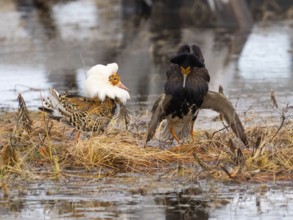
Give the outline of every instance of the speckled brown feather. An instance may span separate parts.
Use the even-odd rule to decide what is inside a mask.
[[[60,120],[79,129],[85,131],[96,131],[105,128],[114,114],[116,105],[115,100],[108,98],[101,102],[98,98],[87,98],[79,96],[73,97],[75,96],[60,95],[60,101],[63,105],[72,115],[64,114],[65,117]]]
[[[40,109],[48,112],[51,118],[59,120],[80,130],[87,131],[92,131],[103,130],[107,126],[111,119],[114,115],[117,101],[113,99],[106,97],[104,101],[101,101],[98,97],[90,98],[82,97],[82,96],[63,94],[59,94],[55,92],[53,94],[58,101],[58,104],[54,106],[53,102],[49,99],[44,103],[47,109]],[[59,115],[58,116],[54,115],[55,111],[58,111]]]

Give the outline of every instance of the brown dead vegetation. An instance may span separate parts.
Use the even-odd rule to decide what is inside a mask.
[[[249,181],[262,182],[266,181],[293,180],[293,124],[290,119],[283,118],[280,126],[251,127],[246,129],[250,147],[246,148],[240,140],[236,138],[232,131],[222,130],[218,132],[210,131],[195,131],[195,143],[188,142],[180,146],[163,148],[159,141],[157,147],[145,147],[146,131],[137,132],[117,128],[115,119],[110,126],[106,133],[100,134],[83,133],[82,139],[77,143],[74,137],[75,132],[72,128],[50,119],[43,112],[27,112],[24,101],[19,98],[20,106],[18,113],[2,113],[0,121],[1,171],[0,175],[6,177],[18,175],[27,178],[62,178],[68,175],[66,171],[72,169],[78,169],[83,170],[75,175],[81,175],[86,173],[94,178],[112,175],[122,172],[131,172],[178,176],[184,175],[194,179],[210,178],[219,181],[233,181],[238,182]],[[99,172],[89,172],[94,170]]]

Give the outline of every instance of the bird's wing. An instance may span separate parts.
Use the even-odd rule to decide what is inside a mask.
[[[83,107],[82,103],[80,106],[80,103],[88,102],[89,103],[86,98],[81,96],[75,95],[63,94],[59,94],[55,89],[51,88],[49,90],[49,94],[48,98],[43,100],[43,107],[38,108],[41,110],[52,114],[53,115],[62,117],[64,115],[69,115],[73,112],[81,109]]]
[[[156,131],[156,129],[158,125],[166,116],[165,110],[168,104],[169,104],[172,97],[170,95],[162,94],[158,97],[158,98],[154,104],[151,113],[152,111],[151,122],[150,120],[149,125],[146,143],[153,137]]]
[[[210,109],[222,114],[224,118],[229,125],[232,129],[236,136],[241,139],[242,142],[247,146],[248,146],[248,142],[246,134],[243,126],[234,108],[227,98],[221,93],[210,91],[204,96],[203,104],[202,102],[201,110],[202,109]]]
[[[62,101],[64,107],[69,114],[68,115],[64,114],[65,117],[60,120],[63,122],[72,125],[80,129],[87,131],[93,131],[104,128],[108,124],[114,113],[113,108],[114,101],[106,98],[103,102],[97,98],[88,98],[80,96],[67,95],[62,96],[60,98]]]
[[[103,102],[97,98],[88,98],[76,95],[63,94],[59,94],[56,90],[50,88],[48,99],[44,101],[44,106],[38,108],[43,111],[48,112],[50,117],[56,120],[59,120],[65,123],[76,127],[83,130],[96,130],[101,127],[107,124],[112,117],[114,113],[113,109],[115,105],[113,100],[106,98]]]
[[[59,99],[60,103],[63,107],[68,113],[72,113],[78,111],[86,111],[90,109],[94,106],[96,107],[101,105],[101,101],[97,99],[93,98],[88,98],[76,95],[61,94],[59,97]]]

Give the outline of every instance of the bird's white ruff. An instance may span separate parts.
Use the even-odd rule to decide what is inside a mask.
[[[92,98],[96,96],[98,96],[102,101],[107,97],[114,99],[117,98],[124,104],[126,103],[127,99],[131,98],[130,97],[129,92],[125,90],[111,84],[109,80],[109,77],[113,74],[117,73],[118,69],[118,65],[115,63],[110,63],[112,64],[107,64],[107,66],[99,64],[95,66],[92,67],[87,73],[87,78],[85,84],[85,90],[86,96]]]

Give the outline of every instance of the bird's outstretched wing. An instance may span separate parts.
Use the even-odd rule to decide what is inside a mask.
[[[146,144],[153,137],[155,133],[159,123],[166,117],[166,113],[165,110],[171,99],[171,95],[161,94],[158,98],[154,104],[151,113],[152,111],[152,115],[151,120],[149,123],[148,133],[147,135]]]
[[[229,125],[232,129],[236,136],[241,139],[241,140],[248,148],[248,142],[246,134],[243,126],[233,106],[225,96],[221,93],[210,91],[204,96],[203,104],[202,102],[201,110],[202,109],[210,109],[222,114],[224,118]]]

